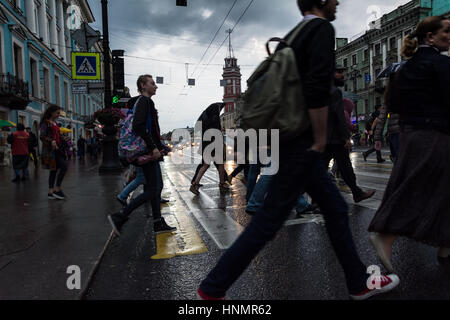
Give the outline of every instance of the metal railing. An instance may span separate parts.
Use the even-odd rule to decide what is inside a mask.
[[[7,73],[8,74],[0,74],[0,95],[12,95],[20,97],[27,100],[29,99],[28,83],[25,81],[11,74]]]

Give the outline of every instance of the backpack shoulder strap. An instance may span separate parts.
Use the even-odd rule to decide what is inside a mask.
[[[318,19],[322,19],[323,20],[322,18],[312,18],[314,19],[310,19],[304,20],[298,24],[298,25],[289,36],[286,37],[285,40],[289,47],[290,46],[291,46],[293,42],[298,36],[302,31],[310,22],[315,21]]]
[[[270,42],[279,42],[284,44],[288,47],[290,47],[294,41],[303,29],[307,25],[312,21],[314,20],[321,19],[322,18],[315,18],[313,19],[303,20],[303,21],[299,23],[295,29],[287,36],[284,38],[274,37],[268,40],[266,44],[266,50],[269,56],[273,55],[271,54],[269,46]]]

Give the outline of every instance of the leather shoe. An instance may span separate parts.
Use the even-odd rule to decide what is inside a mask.
[[[374,191],[365,192],[359,195],[355,196],[354,197],[354,202],[357,203],[361,202],[370,198],[373,197],[376,192],[376,191],[372,190]]]

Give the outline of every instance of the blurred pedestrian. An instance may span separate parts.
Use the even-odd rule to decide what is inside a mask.
[[[49,179],[49,186],[48,199],[54,199],[65,200],[65,195],[61,188],[63,180],[67,171],[65,148],[63,146],[63,141],[61,135],[60,128],[55,121],[60,117],[61,108],[55,105],[51,105],[46,110],[41,120],[40,127],[40,138],[43,144],[42,153],[42,164],[44,168],[50,170]],[[55,180],[56,182],[56,189],[55,186]]]
[[[346,68],[338,64],[334,76],[334,86],[332,87],[331,100],[328,116],[328,143],[322,158],[327,169],[332,158],[343,179],[352,192],[355,204],[371,198],[375,194],[375,190],[363,191],[357,184],[356,178],[350,157],[351,143],[351,134],[349,128],[349,124],[345,116],[344,102],[342,92],[339,88],[345,86],[345,77],[344,72]]]
[[[198,120],[202,122],[202,139],[203,139],[205,132],[211,129],[213,129],[221,131],[221,127],[220,114],[226,104],[220,103],[216,103],[209,106],[201,115]],[[209,169],[210,165],[205,158],[204,153],[206,148],[214,142],[215,141],[203,141],[201,150],[202,154],[202,164],[198,166],[198,170],[194,176],[191,187],[190,186],[190,191],[196,195],[199,195],[199,185],[202,178],[205,173]],[[216,166],[219,172],[219,177],[220,181],[219,186],[221,192],[225,192],[229,190],[229,186],[226,184],[227,180],[227,176],[222,159],[221,163],[215,163]],[[215,157],[215,149],[210,156]],[[226,153],[224,153],[225,158]]]
[[[86,140],[80,135],[78,140],[77,143],[78,155],[79,159],[84,159],[86,150]]]
[[[34,162],[34,167],[37,168],[38,164],[38,155],[37,151],[38,145],[38,141],[37,137],[32,131],[30,127],[26,128],[26,130],[29,135],[29,146],[28,144],[30,154],[31,154],[33,162]]]
[[[382,155],[381,150],[376,150],[376,149],[374,145],[374,132],[379,120],[380,113],[382,106],[380,105],[381,106],[377,106],[377,110],[372,113],[367,121],[366,120],[367,144],[372,147],[371,148],[365,152],[362,153],[365,162],[366,161],[367,161],[368,156],[372,154],[372,153],[376,153],[377,159],[377,163],[384,163],[386,160],[382,158]]]
[[[12,147],[11,148],[13,159],[13,168],[15,172],[15,178],[11,181],[15,183],[21,181],[19,180],[25,181],[27,178],[27,172],[29,161],[30,156],[29,147],[29,134],[25,130],[25,126],[19,123],[17,126],[17,131],[10,135],[7,139],[8,143],[10,143]],[[19,176],[22,170],[22,178]]]
[[[450,58],[439,53],[450,50],[450,19],[435,16],[425,18],[417,27],[413,33],[407,36],[403,43],[402,55],[409,59],[398,72],[391,87],[390,99],[393,107],[400,116],[400,144],[398,160],[393,169],[382,203],[369,227],[370,237],[380,259],[388,270],[394,270],[391,262],[392,246],[400,235],[438,248],[438,261],[450,261],[450,216],[449,212],[450,194],[450,71]]]

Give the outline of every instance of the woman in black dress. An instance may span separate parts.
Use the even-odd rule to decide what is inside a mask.
[[[402,236],[439,248],[438,257],[440,261],[450,260],[450,161],[450,57],[440,54],[449,50],[450,44],[450,20],[443,17],[428,17],[419,24],[415,32],[404,40],[402,55],[409,59],[393,78],[390,100],[391,105],[398,109],[401,127],[398,162],[394,168],[381,205],[369,227],[370,237],[379,257],[384,265],[390,271],[394,270],[390,261],[393,244],[398,237]]]

